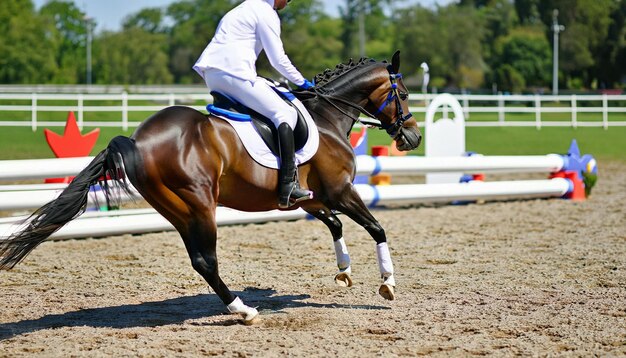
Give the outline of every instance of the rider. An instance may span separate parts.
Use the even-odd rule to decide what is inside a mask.
[[[213,38],[193,67],[204,79],[209,89],[225,94],[257,112],[271,119],[278,130],[280,163],[278,191],[279,195],[278,204],[279,208],[286,208],[300,201],[312,198],[312,192],[300,188],[296,176],[295,155],[293,131],[297,121],[297,111],[289,105],[263,80],[258,80],[255,63],[261,51],[265,50],[267,57],[274,68],[302,90],[314,87],[312,83],[305,79],[293,65],[285,53],[280,36],[280,20],[276,11],[284,9],[291,0],[247,0],[228,12],[221,20]]]

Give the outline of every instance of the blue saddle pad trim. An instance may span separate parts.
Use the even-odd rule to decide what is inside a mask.
[[[217,107],[212,104],[206,106],[207,111],[212,114],[222,116],[235,121],[244,122],[250,122],[252,118],[248,115],[234,112]]]

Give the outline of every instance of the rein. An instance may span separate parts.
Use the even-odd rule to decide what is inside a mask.
[[[394,139],[397,135],[399,130],[407,120],[409,120],[413,116],[410,112],[405,116],[402,108],[398,91],[397,79],[402,78],[402,74],[398,73],[399,74],[390,73],[391,89],[385,101],[378,109],[376,113],[372,114],[363,107],[353,103],[343,98],[323,93],[320,89],[314,87],[313,90],[316,95],[323,99],[343,114],[355,122],[358,121],[364,124],[383,129]],[[376,116],[381,113],[386,107],[395,101],[397,110],[397,117],[395,122],[388,126],[383,124]],[[363,120],[358,117],[354,117],[338,106],[335,102],[338,102],[352,108],[357,110],[362,114],[372,119],[373,120]]]
[[[322,93],[318,89],[314,89],[315,94],[326,101],[336,109],[349,118],[353,119],[353,122],[359,121],[363,123],[377,127],[382,130],[382,123],[372,114],[364,108],[360,106],[342,98]],[[334,101],[336,101],[346,105],[347,106],[357,110],[361,113],[373,119],[375,121],[367,121],[367,123],[358,117],[354,117],[338,106]]]

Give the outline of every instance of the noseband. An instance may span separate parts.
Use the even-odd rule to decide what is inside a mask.
[[[325,100],[344,115],[352,119],[354,122],[359,121],[365,124],[383,129],[388,133],[390,137],[395,139],[399,131],[406,121],[413,117],[412,113],[404,114],[401,104],[397,81],[403,75],[399,73],[395,74],[390,72],[389,78],[391,83],[391,89],[388,94],[387,98],[374,114],[372,114],[364,108],[342,98],[323,93],[323,90],[314,87],[313,89],[317,96]],[[396,119],[391,125],[384,125],[376,116],[383,112],[386,107],[395,101],[396,107]],[[347,113],[336,104],[335,101],[346,105],[357,110],[362,114],[374,120],[362,120]]]

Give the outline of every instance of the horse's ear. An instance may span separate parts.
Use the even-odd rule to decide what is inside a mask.
[[[391,68],[393,73],[399,73],[400,63],[400,50],[397,50],[394,54],[392,58],[392,63]]]

